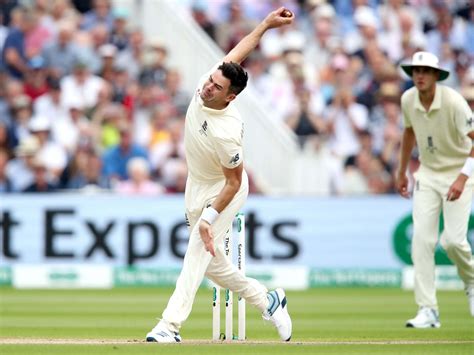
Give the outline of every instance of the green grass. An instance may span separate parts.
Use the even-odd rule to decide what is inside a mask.
[[[293,319],[293,333],[292,344],[275,343],[253,344],[200,344],[162,345],[141,343],[145,334],[156,322],[167,302],[172,290],[167,288],[148,288],[101,290],[18,290],[0,287],[0,354],[149,354],[153,353],[180,354],[216,354],[224,351],[228,354],[399,354],[474,354],[474,318],[469,316],[466,296],[461,292],[439,292],[438,296],[441,309],[442,328],[422,330],[404,328],[404,322],[416,312],[412,293],[395,289],[314,289],[302,292],[287,292],[290,313]],[[211,312],[211,294],[209,290],[201,289],[198,294],[190,317],[181,330],[182,339],[210,339],[212,325]],[[69,339],[137,340],[137,343],[88,345],[84,344],[2,344],[2,338]],[[247,338],[252,341],[278,341],[277,333],[272,327],[264,324],[256,310],[248,307],[247,316]],[[335,342],[380,342],[377,344],[339,344]],[[394,344],[394,342],[424,341],[428,344]]]

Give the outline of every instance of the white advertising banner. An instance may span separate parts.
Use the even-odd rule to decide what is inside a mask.
[[[48,194],[44,195],[1,195],[0,200],[0,267],[21,264],[75,264],[148,267],[155,268],[179,268],[186,249],[188,234],[184,216],[184,199],[181,195],[153,197],[127,197],[114,195]],[[247,252],[246,263],[250,266],[304,266],[313,269],[397,269],[410,264],[411,224],[411,201],[394,196],[359,198],[276,198],[251,196],[243,210],[246,216]],[[437,265],[449,264],[446,254],[439,248],[436,255]],[[472,244],[474,225],[474,218],[471,218],[469,237]]]
[[[69,289],[74,288],[113,288],[113,271],[111,267],[107,265],[84,265],[15,265],[13,268],[13,276],[12,281],[14,287],[19,288],[65,288]]]

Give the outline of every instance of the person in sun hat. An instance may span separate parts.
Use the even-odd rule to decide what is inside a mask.
[[[470,246],[467,240],[468,221],[471,211],[474,182],[474,131],[473,114],[466,101],[457,91],[437,83],[449,77],[449,71],[440,67],[438,58],[434,54],[427,52],[415,52],[410,64],[401,64],[402,70],[412,78],[415,86],[405,91],[401,98],[404,127],[396,185],[401,196],[407,198],[411,195],[406,174],[412,150],[417,145],[419,153],[420,166],[414,176],[413,197],[413,219],[414,229],[412,243],[412,257],[414,269],[415,300],[419,307],[417,315],[406,323],[406,327],[421,328],[440,328],[439,314],[435,285],[435,263],[434,256],[438,238],[439,216],[443,213],[444,227],[440,237],[440,243],[453,263],[457,266],[458,273],[465,285],[471,315],[474,317],[474,263]]]

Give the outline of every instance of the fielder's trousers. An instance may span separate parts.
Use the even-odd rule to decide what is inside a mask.
[[[431,308],[438,309],[435,286],[435,268],[434,253],[438,241],[440,212],[442,212],[444,221],[444,228],[440,237],[440,243],[450,259],[456,266],[460,277],[466,286],[474,286],[474,263],[470,246],[467,239],[468,222],[472,207],[473,187],[472,179],[468,181],[460,198],[452,202],[447,200],[447,192],[458,175],[444,175],[435,173],[421,167],[415,175],[415,182],[413,200],[413,213],[414,233],[412,243],[412,259],[414,264],[415,278],[415,300],[418,305]]]
[[[171,330],[178,332],[180,327],[190,314],[196,293],[205,276],[223,288],[227,288],[243,297],[248,303],[256,307],[263,312],[268,306],[267,289],[256,280],[243,276],[229,258],[226,258],[223,241],[226,233],[232,233],[232,224],[235,217],[245,203],[248,193],[248,178],[244,171],[241,188],[230,203],[220,214],[212,226],[214,237],[215,258],[206,250],[199,234],[199,220],[203,209],[215,199],[224,185],[223,182],[207,184],[196,182],[189,178],[186,187],[186,213],[189,224],[190,237],[188,247],[184,258],[182,270],[177,281],[176,287],[162,315],[162,320],[166,322]]]

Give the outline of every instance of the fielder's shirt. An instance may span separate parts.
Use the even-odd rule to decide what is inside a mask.
[[[434,99],[427,112],[420,101],[418,90],[414,87],[408,90],[402,95],[401,102],[404,122],[404,126],[413,128],[418,146],[420,163],[425,167],[433,171],[443,173],[459,173],[472,149],[472,140],[466,135],[474,130],[474,126],[471,109],[461,95],[451,88],[437,84]]]
[[[189,176],[192,181],[208,184],[224,181],[225,177],[221,166],[232,169],[238,166],[243,160],[243,122],[239,113],[232,102],[225,108],[221,110],[212,109],[204,106],[200,94],[203,84],[216,69],[219,65],[215,65],[214,69],[202,77],[189,106],[186,115],[184,140]]]

